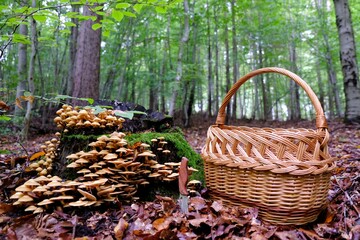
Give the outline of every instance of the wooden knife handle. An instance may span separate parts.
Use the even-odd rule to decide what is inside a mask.
[[[188,159],[184,157],[182,157],[182,158],[179,170],[179,180],[178,178],[179,186],[179,190],[181,195],[188,195],[187,187],[188,177],[189,176],[188,171]]]

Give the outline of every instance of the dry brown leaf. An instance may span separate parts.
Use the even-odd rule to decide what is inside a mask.
[[[37,152],[31,155],[30,160],[31,161],[32,161],[41,157],[45,155],[45,152],[43,151],[39,151],[41,152]]]
[[[5,102],[1,101],[0,102],[0,109],[2,109],[6,111],[8,111],[10,108]]]
[[[128,225],[129,225],[127,221],[122,218],[121,218],[118,223],[114,229],[115,237],[118,240],[122,240],[125,234],[127,227],[128,229]]]
[[[16,106],[20,108],[20,109],[24,109],[23,108],[21,104],[21,100],[18,98],[17,97],[15,102]]]

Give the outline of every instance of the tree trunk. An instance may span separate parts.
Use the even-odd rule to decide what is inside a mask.
[[[345,120],[349,122],[360,122],[360,100],[359,71],[357,61],[356,52],[356,48],[353,29],[352,25],[351,16],[348,0],[334,0],[335,9],[336,17],[336,23],[338,31],[340,46],[340,59],[342,67],[342,71],[344,80],[344,87],[346,103]]]
[[[212,67],[212,63],[213,59],[212,60],[211,37],[210,17],[209,10],[210,8],[209,1],[207,0],[207,15],[208,13],[207,22],[207,55],[208,73],[208,77],[207,75],[208,83],[208,108],[207,115],[210,119],[212,116],[212,108],[213,90],[214,86],[213,81]]]
[[[190,121],[195,98],[195,91],[197,78],[196,75],[193,75],[190,80],[190,90],[188,100],[185,97],[184,112],[184,127],[189,127],[190,125]],[[196,72],[197,64],[197,25],[194,20],[192,27],[193,31],[193,43],[192,58],[193,72]]]
[[[170,103],[169,114],[170,116],[174,116],[175,109],[176,107],[176,102],[181,81],[182,77],[182,62],[184,46],[188,40],[189,38],[189,31],[190,33],[189,24],[189,8],[188,1],[184,0],[184,24],[183,35],[179,44],[178,60],[177,64],[177,68],[173,91],[172,96]]]
[[[225,29],[225,52],[226,55],[225,60],[225,69],[226,87],[226,92],[228,92],[229,91],[231,87],[230,66],[230,60],[229,53],[230,55],[229,42],[229,35],[228,26],[226,22],[224,27]],[[229,124],[229,119],[231,115],[231,106],[230,108],[231,101],[230,101],[226,109],[226,115],[227,115],[225,123],[228,124]],[[226,10],[225,10],[225,19],[227,16]]]
[[[79,33],[77,41],[77,49],[75,61],[74,78],[74,85],[73,92],[72,96],[79,98],[91,98],[95,100],[99,100],[100,64],[100,55],[101,33],[101,27],[95,31],[92,29],[93,21],[91,20],[87,20],[82,22],[80,26]],[[101,16],[99,16],[87,6],[84,6],[83,12],[84,16],[97,16],[96,22],[100,22]],[[72,104],[79,105],[85,105],[88,103],[82,101],[74,100]]]
[[[236,27],[237,25],[235,21],[235,17],[236,13],[235,8],[235,0],[232,0],[231,3],[231,10],[232,30],[232,57],[233,71],[233,83],[236,83],[238,79],[239,75],[238,57],[237,52],[238,52],[237,45],[237,40],[236,38],[238,37],[236,33]],[[235,119],[236,119],[237,101],[237,93],[235,93],[233,97],[232,108],[232,118]]]
[[[299,91],[299,87],[295,82],[291,80],[290,83],[290,120],[299,120],[301,119],[300,98]],[[295,73],[297,73],[296,56],[296,49],[294,36],[292,36],[292,40],[291,40],[289,48],[289,52],[291,67],[291,71]]]
[[[215,112],[217,113],[219,109],[220,102],[219,101],[220,95],[219,91],[220,91],[219,69],[219,40],[218,33],[219,35],[218,23],[217,12],[215,6],[213,11],[214,13],[214,26],[215,44],[215,67],[214,65],[215,73]]]
[[[18,75],[18,83],[16,93],[16,98],[20,100],[20,96],[23,96],[26,87],[27,75],[27,45],[22,43],[19,43],[18,48],[18,65],[17,69]],[[19,34],[21,34],[27,36],[28,34],[28,29],[26,24],[20,24],[19,29]],[[19,108],[16,104],[15,106],[15,114],[16,116],[20,116],[23,114],[21,108]],[[27,5],[27,1],[26,0],[22,0],[20,3],[21,6],[25,6]],[[20,106],[25,107],[25,103]]]
[[[37,50],[37,38],[36,23],[35,19],[31,17],[31,25],[30,23],[31,29],[31,55],[29,63],[28,80],[28,84],[30,95],[27,101],[27,107],[24,120],[24,126],[22,132],[22,137],[23,139],[27,139],[29,131],[31,118],[31,114],[33,105],[34,98],[33,95],[35,90],[34,81],[34,77],[35,65]],[[36,6],[36,0],[32,0],[32,7],[35,8]]]
[[[68,74],[67,83],[66,94],[70,96],[72,95],[74,84],[74,74],[75,74],[74,70],[77,45],[77,40],[79,28],[79,23],[77,18],[71,18],[72,23],[76,25],[77,26],[71,26],[71,33],[69,37],[70,46],[69,49],[69,61]],[[79,7],[76,5],[72,5],[72,11],[75,12],[79,12]],[[71,0],[74,1],[76,0]]]

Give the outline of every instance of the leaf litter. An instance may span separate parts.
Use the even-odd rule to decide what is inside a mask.
[[[270,225],[261,221],[256,208],[243,209],[236,207],[228,207],[220,201],[213,201],[207,197],[206,188],[189,198],[189,214],[181,213],[178,201],[165,196],[157,196],[153,202],[136,202],[126,205],[118,202],[111,204],[106,208],[91,208],[80,210],[57,210],[36,215],[25,213],[11,204],[9,197],[11,192],[30,177],[21,172],[21,164],[29,154],[38,152],[37,148],[43,141],[44,135],[37,139],[33,139],[20,147],[16,147],[12,141],[7,140],[1,149],[9,149],[10,153],[2,152],[0,158],[0,239],[85,239],[147,239],[151,240],[164,239],[275,239],[360,239],[360,195],[359,191],[360,169],[360,129],[358,125],[345,125],[339,122],[330,122],[332,140],[330,146],[331,154],[338,158],[337,167],[331,179],[331,189],[329,193],[329,204],[327,209],[321,213],[317,221],[303,226],[280,226]],[[204,143],[207,127],[202,128],[190,128],[184,130],[185,136],[194,149],[199,151]],[[296,127],[312,128],[313,122],[298,122]]]

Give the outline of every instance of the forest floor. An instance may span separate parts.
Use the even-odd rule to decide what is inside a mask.
[[[86,239],[128,239],[259,239],[360,239],[360,125],[346,125],[338,121],[331,121],[329,125],[331,136],[330,149],[331,155],[338,158],[337,166],[331,179],[331,189],[329,193],[329,204],[326,210],[322,212],[316,222],[300,226],[277,226],[268,224],[261,221],[255,208],[242,209],[230,208],[218,201],[213,201],[202,195],[191,197],[189,201],[189,214],[181,213],[177,201],[159,196],[152,202],[135,202],[129,205],[123,204],[118,204],[113,208],[103,209],[93,208],[82,211],[71,212],[55,211],[34,215],[25,213],[12,205],[9,196],[17,186],[17,183],[22,176],[18,167],[23,160],[22,156],[31,155],[40,150],[40,145],[52,138],[52,134],[34,135],[27,141],[20,145],[14,135],[0,135],[0,185],[1,189],[0,198],[0,239]],[[213,122],[200,119],[195,122],[198,127],[183,129],[186,139],[198,153],[204,144],[208,126]],[[256,122],[237,122],[232,125],[244,125],[251,126],[313,128],[315,122],[301,121],[296,123],[286,122]]]

